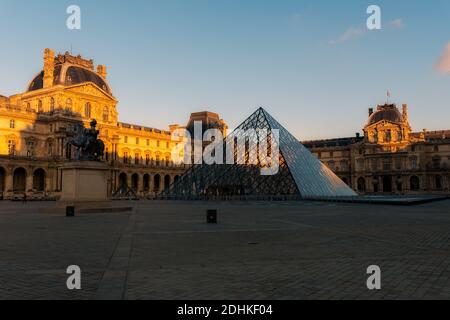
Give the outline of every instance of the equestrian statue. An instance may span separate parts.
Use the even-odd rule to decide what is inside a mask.
[[[102,140],[98,139],[99,132],[96,128],[97,122],[95,119],[90,122],[90,128],[86,128],[81,124],[78,125],[76,131],[78,135],[74,138],[68,141],[66,145],[67,149],[72,146],[77,147],[77,152],[76,159],[80,161],[101,161],[101,159],[104,155],[105,146]]]

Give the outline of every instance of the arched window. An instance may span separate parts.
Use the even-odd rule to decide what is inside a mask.
[[[161,184],[161,176],[158,174],[154,176],[154,184],[153,184],[155,192],[158,192],[160,188]]]
[[[50,111],[53,112],[55,111],[55,99],[52,97],[50,100]]]
[[[46,174],[44,170],[42,169],[36,169],[33,175],[33,189],[34,189],[39,192],[41,192],[45,191],[45,184]]]
[[[143,185],[144,191],[149,191],[150,187],[150,176],[149,174],[145,174],[143,178]]]
[[[420,188],[420,181],[418,177],[416,176],[412,176],[410,179],[410,190],[414,191],[418,191]]]
[[[39,100],[38,103],[38,112],[41,113],[43,112],[43,105],[42,100]]]
[[[71,99],[69,97],[66,101],[66,111],[67,111],[71,112],[73,107],[73,103]]]
[[[139,185],[139,175],[136,173],[132,175],[132,186],[131,186],[134,191],[138,191]]]
[[[26,181],[27,173],[25,169],[23,168],[18,168],[14,171],[13,176],[13,191],[18,192],[25,192],[26,190]]]
[[[119,187],[122,188],[127,188],[128,186],[128,178],[126,173],[121,173],[119,176]]]
[[[109,109],[106,105],[103,109],[103,121],[107,122],[108,120],[109,122]]]
[[[1,196],[5,188],[6,172],[4,168],[0,167],[0,196]]]
[[[164,189],[168,189],[170,187],[171,181],[171,177],[168,175],[167,174],[164,178]]]
[[[88,101],[85,105],[85,117],[90,118],[91,116],[91,105]]]

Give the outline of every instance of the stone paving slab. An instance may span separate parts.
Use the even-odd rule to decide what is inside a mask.
[[[135,207],[134,212],[99,214],[83,214],[71,219],[55,214],[39,214],[39,207],[56,205],[52,203],[22,203],[0,202],[0,299],[446,299],[450,299],[450,203],[446,201],[410,207],[371,206],[354,204],[303,202],[242,202],[220,203],[152,201],[125,203]],[[69,291],[66,287],[66,268],[70,265],[79,265],[82,270],[82,291]],[[382,291],[369,291],[366,286],[366,268],[371,265],[379,265],[382,270]],[[206,209],[219,209],[219,225],[206,225]]]

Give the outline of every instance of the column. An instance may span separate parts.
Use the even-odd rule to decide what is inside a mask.
[[[12,170],[7,170],[5,174],[6,174],[5,181],[5,196],[11,191],[13,190],[13,175],[11,171]]]
[[[33,189],[33,171],[32,169],[28,169],[27,174],[26,181],[26,185],[25,192],[28,193],[29,191]]]

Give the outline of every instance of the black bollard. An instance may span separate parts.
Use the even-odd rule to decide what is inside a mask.
[[[207,213],[207,223],[210,224],[216,224],[218,223],[217,214],[217,210],[208,210]]]
[[[74,217],[75,215],[75,207],[73,206],[67,206],[66,209],[66,217]]]

